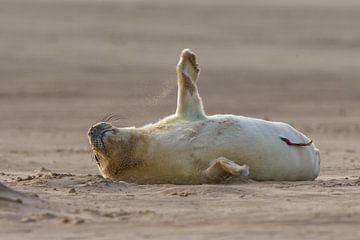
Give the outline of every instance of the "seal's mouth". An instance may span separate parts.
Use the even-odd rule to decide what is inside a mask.
[[[96,162],[97,165],[100,166],[102,166],[100,164],[100,160],[98,156],[94,153],[94,158]]]

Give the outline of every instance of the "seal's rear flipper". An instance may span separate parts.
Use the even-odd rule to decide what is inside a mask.
[[[221,181],[226,180],[233,177],[245,178],[248,177],[249,173],[249,167],[246,165],[239,165],[236,163],[226,158],[222,157],[220,157],[211,162],[210,166],[205,170],[205,174],[208,179],[212,181]]]
[[[199,95],[196,83],[200,71],[197,63],[195,54],[188,49],[184,49],[181,54],[179,62],[176,68],[177,73],[178,89],[178,94],[176,115],[177,115],[188,120],[194,120],[204,118],[205,116],[201,99]]]

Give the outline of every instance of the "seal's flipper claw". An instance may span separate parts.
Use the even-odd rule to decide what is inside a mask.
[[[177,65],[177,73],[183,73],[187,75],[194,84],[198,78],[198,77],[200,70],[198,67],[198,63],[196,61],[196,55],[189,49],[184,49],[181,54],[180,57],[180,59]]]
[[[194,119],[204,118],[205,114],[203,108],[202,102],[197,89],[196,82],[198,78],[200,70],[196,61],[196,56],[192,51],[188,49],[184,49],[180,55],[180,59],[178,63],[176,68],[178,85],[178,97],[176,115],[180,116],[189,120]]]
[[[227,179],[232,177],[247,178],[249,175],[249,167],[246,165],[239,165],[236,163],[226,158],[222,157],[220,157],[211,162],[210,166],[205,170],[205,174],[208,179],[212,181],[219,181]]]

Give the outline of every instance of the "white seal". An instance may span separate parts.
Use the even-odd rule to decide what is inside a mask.
[[[88,133],[90,144],[101,174],[107,178],[145,184],[154,183],[199,184],[209,182],[222,182],[229,179],[246,178],[257,180],[291,181],[302,180],[313,180],[319,175],[320,167],[320,154],[311,140],[288,124],[232,115],[219,115],[207,116],[204,111],[202,101],[199,95],[196,83],[199,75],[199,70],[194,53],[186,48],[181,54],[177,69],[178,95],[176,113],[154,123],[141,127],[117,128],[106,122],[100,122],[91,127]]]

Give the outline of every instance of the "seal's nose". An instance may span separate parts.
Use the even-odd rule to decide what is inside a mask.
[[[108,130],[112,128],[112,125],[108,123],[104,122],[99,122],[101,123],[98,123],[93,126],[89,129],[88,134],[89,136],[96,135],[97,135],[102,132],[106,130]]]

